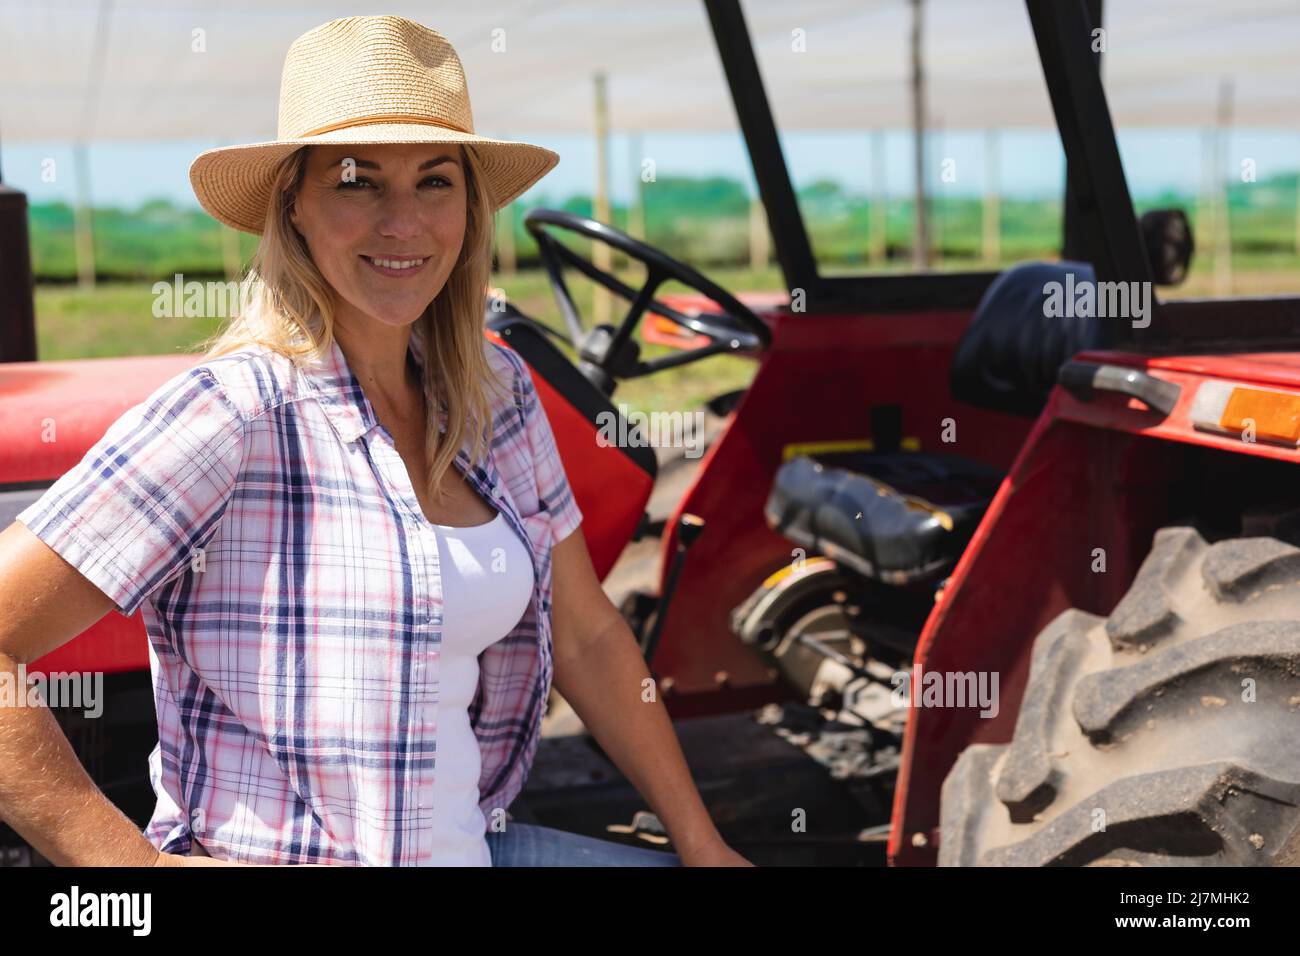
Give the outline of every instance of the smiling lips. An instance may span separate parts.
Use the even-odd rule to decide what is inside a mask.
[[[403,259],[387,257],[373,257],[362,255],[361,258],[377,273],[391,277],[405,277],[413,275],[419,272],[428,260],[428,257]]]

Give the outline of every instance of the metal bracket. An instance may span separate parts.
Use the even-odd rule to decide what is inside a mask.
[[[1140,370],[1119,366],[1071,360],[1063,365],[1058,374],[1058,383],[1079,401],[1090,402],[1097,390],[1118,393],[1139,399],[1149,407],[1167,416],[1172,412],[1181,393],[1181,385],[1158,378]]]

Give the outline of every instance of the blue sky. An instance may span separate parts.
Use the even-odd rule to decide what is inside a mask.
[[[91,187],[95,204],[134,207],[151,198],[168,198],[180,204],[196,205],[188,180],[188,166],[196,154],[214,144],[200,142],[167,143],[101,143],[90,145]],[[753,187],[743,144],[736,134],[656,133],[643,135],[636,143],[623,136],[612,137],[611,190],[615,202],[627,202],[643,156],[654,158],[659,175],[731,175]],[[1195,130],[1146,130],[1120,133],[1120,144],[1132,192],[1148,196],[1168,188],[1194,194],[1207,175],[1202,134]],[[869,138],[862,132],[801,132],[783,139],[787,161],[798,185],[820,178],[834,178],[856,193],[871,190],[872,163]],[[1060,193],[1064,162],[1054,130],[1004,130],[1000,135],[1000,192],[1008,196],[1054,196]],[[72,199],[75,187],[72,149],[65,144],[0,144],[0,159],[5,183],[24,190],[32,203]],[[947,131],[932,138],[930,163],[933,188],[951,195],[980,195],[985,189],[986,140],[981,132]],[[1229,139],[1227,174],[1238,175],[1242,158],[1254,159],[1259,180],[1300,167],[1300,133],[1236,130]],[[591,191],[595,167],[594,140],[588,136],[557,136],[533,139],[561,154],[561,163],[525,198],[546,194],[552,201]],[[911,193],[911,135],[904,131],[884,132],[887,191],[893,196]],[[955,182],[942,183],[939,172],[943,159],[951,159]],[[53,168],[53,182],[43,181],[42,169]]]

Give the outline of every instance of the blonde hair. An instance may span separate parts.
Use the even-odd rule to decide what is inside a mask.
[[[463,147],[466,191],[466,234],[459,257],[444,286],[411,328],[423,351],[422,373],[426,407],[426,461],[430,462],[427,486],[434,500],[442,499],[441,482],[468,435],[472,435],[470,462],[481,464],[491,441],[492,427],[490,388],[506,388],[488,363],[484,335],[484,319],[491,269],[495,220],[489,195],[472,147]],[[298,365],[327,354],[333,339],[332,289],[316,267],[303,240],[290,221],[290,209],[305,172],[308,146],[288,155],[278,166],[263,233],[246,275],[248,305],[224,328],[198,345],[207,359],[255,345],[273,350]],[[446,433],[440,432],[438,414],[430,395],[447,414]]]

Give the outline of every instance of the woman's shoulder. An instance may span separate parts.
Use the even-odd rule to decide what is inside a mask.
[[[292,358],[260,344],[249,344],[216,356],[205,356],[189,371],[190,375],[207,376],[216,382],[233,407],[237,409],[245,423],[251,422],[278,407],[307,395],[305,384]]]
[[[527,369],[522,360],[514,350],[489,338],[485,338],[485,351],[489,365],[507,386],[518,387],[518,377],[527,374]]]
[[[508,390],[507,395],[522,415],[527,415],[534,400],[535,388],[530,368],[518,353],[508,346],[485,338],[488,361],[504,389]]]
[[[529,408],[529,398],[533,390],[531,375],[527,365],[513,349],[485,337],[485,351],[489,365],[499,387],[493,390],[492,402],[497,412],[512,410],[526,419]]]

